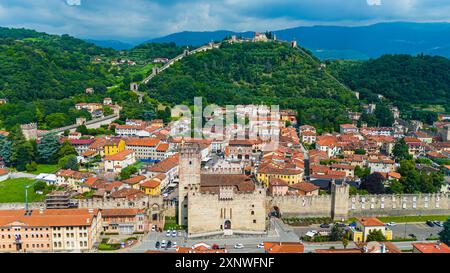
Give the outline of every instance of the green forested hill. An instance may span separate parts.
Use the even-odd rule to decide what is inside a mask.
[[[346,107],[354,107],[356,103],[356,98],[350,90],[342,86],[320,67],[318,60],[300,49],[293,49],[288,44],[260,43],[224,44],[221,48],[189,56],[174,65],[156,77],[147,85],[148,94],[161,102],[193,104],[193,96],[201,96],[209,103],[215,103],[220,105],[233,104],[251,104],[260,103],[279,104],[281,108],[291,108],[299,111],[301,123],[309,123],[326,130],[336,129],[338,122],[346,121],[345,112]]]
[[[20,30],[0,29],[0,37],[10,36],[15,38],[0,38],[0,96],[11,101],[43,99],[60,99],[81,92],[88,87],[98,87],[105,88],[111,81],[108,76],[107,69],[104,65],[90,63],[94,56],[114,54],[114,51],[103,49],[66,35],[60,36],[52,36],[26,30]]]
[[[419,55],[415,57],[408,55],[385,55],[377,59],[373,59],[363,62],[337,61],[328,66],[329,71],[351,88],[360,91],[363,98],[369,99],[373,98],[376,94],[380,94],[400,105],[407,106],[422,104],[439,104],[447,107],[447,111],[450,111],[450,60],[444,57],[436,57]]]

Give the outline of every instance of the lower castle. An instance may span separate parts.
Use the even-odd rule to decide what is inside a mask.
[[[190,143],[182,146],[180,153],[180,179],[178,201],[178,224],[186,226],[190,236],[201,236],[226,234],[262,234],[267,232],[269,213],[276,211],[285,217],[328,217],[339,221],[350,217],[363,216],[396,216],[419,215],[448,215],[450,211],[449,195],[445,194],[414,194],[392,195],[349,195],[349,185],[345,184],[339,185],[331,184],[331,194],[315,196],[267,196],[265,188],[252,181],[250,177],[243,174],[214,174],[210,172],[202,173],[201,166],[200,149],[194,144]]]

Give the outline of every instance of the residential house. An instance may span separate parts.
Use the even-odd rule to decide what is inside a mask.
[[[109,155],[105,156],[104,161],[104,168],[105,172],[116,173],[120,173],[123,169],[136,163],[136,161],[135,152],[131,150],[124,150],[113,155]]]

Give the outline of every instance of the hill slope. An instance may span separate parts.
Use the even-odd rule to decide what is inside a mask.
[[[399,104],[441,104],[450,108],[450,60],[443,57],[435,57],[419,55],[415,57],[407,55],[384,55],[382,57],[363,62],[359,62],[337,61],[327,68],[348,86],[354,90],[360,91],[362,96],[368,98],[372,97],[376,94],[381,94],[387,98],[392,100]]]
[[[115,51],[99,48],[92,44],[65,35],[61,36],[53,36],[26,30],[16,30],[0,28],[0,50],[0,97],[5,98],[11,101],[22,100],[46,99],[50,98],[58,99],[82,92],[85,88],[95,86],[106,86],[109,82],[105,66],[92,64],[91,60],[94,56],[114,54]]]
[[[351,91],[341,85],[324,70],[320,69],[320,63],[312,56],[299,49],[292,49],[289,45],[270,43],[244,43],[242,44],[223,44],[221,48],[189,56],[174,65],[153,79],[146,88],[150,95],[160,101],[175,104],[180,103],[193,104],[193,96],[200,96],[209,103],[215,103],[220,105],[233,104],[253,104],[257,103],[278,104],[283,108],[292,108],[299,111],[301,122],[311,123],[327,130],[337,129],[337,122],[346,120],[344,113],[346,106],[353,107],[356,103],[356,99]]]
[[[395,22],[393,23],[383,23],[367,26],[349,27],[327,26],[300,27],[274,31],[279,39],[288,40],[297,40],[305,47],[313,51],[315,55],[322,59],[365,59],[378,57],[384,54],[412,54],[414,55],[422,53],[450,57],[450,23],[411,23]],[[235,34],[235,35],[252,36],[252,32],[241,33],[237,33],[230,31],[217,31],[213,32],[182,32],[151,40],[155,42],[174,42],[180,45],[198,45],[207,43],[213,40],[220,40],[227,36]]]

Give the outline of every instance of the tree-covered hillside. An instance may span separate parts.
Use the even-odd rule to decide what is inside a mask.
[[[420,55],[415,57],[408,55],[385,55],[377,59],[373,59],[363,62],[337,61],[328,66],[329,70],[348,86],[354,90],[360,91],[362,98],[372,100],[376,95],[374,94],[380,94],[393,101],[397,104],[404,107],[421,104],[439,104],[447,107],[447,111],[450,111],[450,60],[444,57],[436,57]]]
[[[215,103],[220,105],[233,104],[253,104],[258,103],[279,104],[281,108],[291,108],[299,111],[301,122],[315,125],[326,130],[336,129],[338,122],[346,122],[345,111],[346,107],[354,107],[356,103],[356,98],[350,90],[341,85],[324,70],[320,68],[319,61],[301,49],[293,49],[288,44],[268,43],[253,43],[231,44],[224,43],[221,48],[189,56],[156,77],[147,85],[148,94],[160,101],[175,104],[180,103],[193,104],[193,96],[201,96],[209,103]]]
[[[0,38],[0,97],[5,98],[13,102],[19,100],[52,99],[61,99],[82,92],[89,87],[97,87],[104,88],[110,84],[111,80],[107,72],[108,67],[102,64],[93,64],[92,59],[96,56],[102,56],[116,54],[113,50],[103,49],[66,35],[60,36],[47,35],[27,30],[0,29],[0,37],[14,37],[12,38]]]

